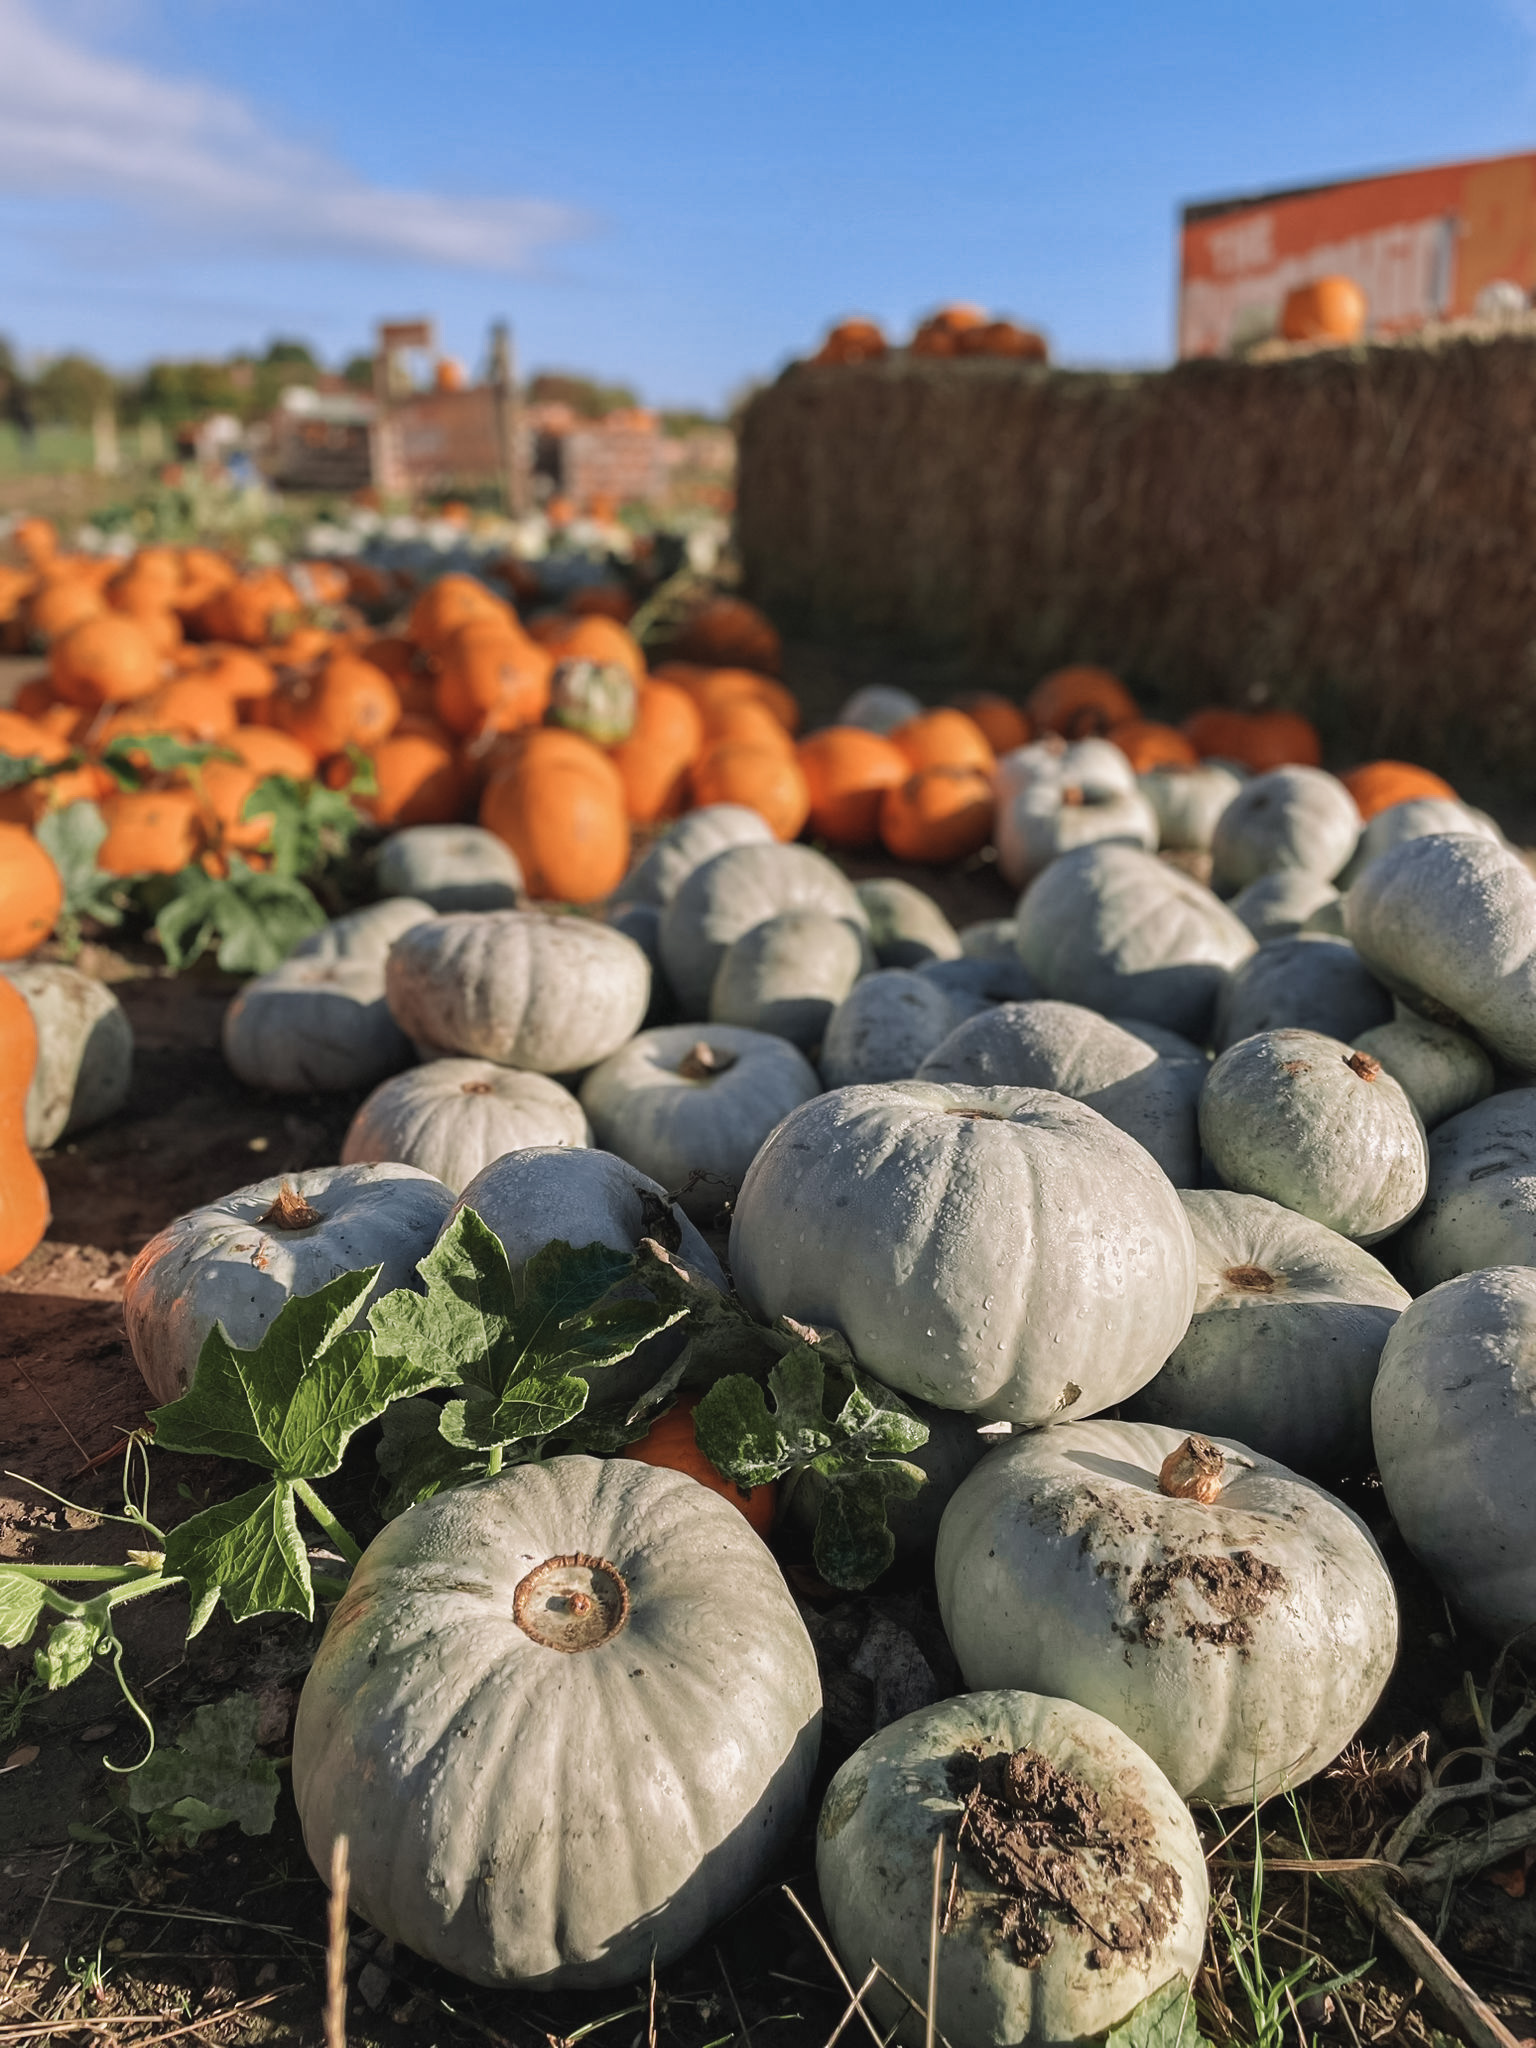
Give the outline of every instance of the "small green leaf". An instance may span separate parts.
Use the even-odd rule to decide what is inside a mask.
[[[385,1516],[394,1517],[413,1504],[485,1475],[488,1455],[483,1451],[464,1453],[445,1440],[439,1426],[442,1411],[436,1403],[419,1397],[396,1401],[381,1417],[381,1435],[376,1454],[380,1472],[387,1484],[382,1506]]]
[[[44,1608],[44,1584],[40,1581],[0,1568],[0,1647],[11,1648],[23,1644],[35,1630]]]
[[[168,1533],[165,1544],[166,1572],[186,1580],[191,1600],[188,1639],[197,1635],[210,1619],[220,1597],[236,1622],[264,1612],[288,1611],[313,1619],[314,1599],[307,1557],[298,1531],[292,1484],[280,1482],[256,1488],[193,1516]]]
[[[1201,2034],[1190,1985],[1177,1976],[1146,1998],[1122,2021],[1103,2036],[1104,2048],[1211,2048]]]
[[[314,874],[328,862],[344,854],[365,823],[344,791],[334,791],[318,780],[305,781],[280,775],[265,777],[247,797],[241,815],[248,821],[266,817],[271,820],[264,849],[270,853],[275,878],[292,878]]]
[[[142,787],[150,775],[185,767],[197,768],[211,758],[238,759],[226,749],[206,744],[185,742],[168,733],[148,732],[142,734],[125,734],[111,741],[101,751],[98,759],[120,788],[131,790]]]
[[[55,774],[74,764],[72,759],[52,763],[39,756],[16,756],[0,750],[0,792],[10,791]]]
[[[303,937],[325,925],[325,913],[307,886],[288,875],[255,871],[235,854],[230,856],[227,876],[211,876],[198,866],[190,866],[175,876],[171,895],[159,908],[153,928],[171,966],[182,969],[213,947],[221,970],[234,974],[266,973],[280,965]]]
[[[58,869],[65,891],[63,917],[76,921],[87,916],[108,927],[121,924],[129,897],[121,879],[101,872],[97,864],[97,852],[107,836],[107,824],[97,804],[83,800],[47,812],[38,822],[34,834]]]
[[[173,1748],[159,1747],[140,1768],[122,1779],[122,1800],[131,1812],[150,1817],[152,1830],[159,1819],[163,1832],[177,1832],[190,1838],[236,1821],[248,1837],[271,1832],[279,1783],[276,1766],[255,1746],[260,1704],[249,1693],[239,1692],[199,1709],[179,1734]]]
[[[96,1651],[104,1636],[103,1617],[87,1613],[77,1616],[68,1616],[53,1626],[43,1644],[34,1654],[34,1666],[38,1677],[51,1690],[57,1690],[74,1682],[92,1668]]]
[[[868,1585],[888,1568],[894,1557],[894,1541],[886,1515],[891,1501],[915,1497],[925,1483],[925,1475],[918,1466],[890,1459],[858,1463],[834,1452],[811,1466],[827,1481],[814,1531],[812,1553],[816,1569],[829,1584],[856,1591]]]

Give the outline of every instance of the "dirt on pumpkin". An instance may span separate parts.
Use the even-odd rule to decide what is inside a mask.
[[[1189,1618],[1181,1630],[1189,1641],[1244,1651],[1252,1642],[1252,1623],[1273,1600],[1283,1597],[1288,1584],[1282,1571],[1245,1548],[1230,1553],[1177,1555],[1143,1569],[1131,1583],[1127,1602],[1143,1613],[1142,1640],[1156,1643],[1167,1631],[1167,1617],[1154,1610],[1170,1598],[1180,1581],[1190,1584],[1219,1619]]]

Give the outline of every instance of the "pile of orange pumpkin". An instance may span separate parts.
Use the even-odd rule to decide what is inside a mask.
[[[1048,344],[1039,333],[1005,318],[995,318],[977,306],[962,303],[944,306],[919,323],[906,347],[913,356],[946,358],[987,356],[1039,362],[1049,360]],[[816,365],[838,365],[882,359],[892,348],[879,324],[858,316],[835,324],[811,360]]]

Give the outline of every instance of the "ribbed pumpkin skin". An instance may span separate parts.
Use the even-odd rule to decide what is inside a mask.
[[[1118,1829],[1134,1810],[1158,1860],[1169,1867],[1174,1910],[1166,1933],[1140,1961],[1123,1954],[1092,1960],[1096,1940],[1066,1915],[1052,1916],[1050,1949],[1028,1967],[999,1931],[995,1897],[962,1856],[956,1874],[958,1909],[939,1943],[936,2003],[944,2038],[958,2048],[1050,2048],[1100,2037],[1171,1979],[1192,1979],[1203,1949],[1208,1892],[1202,1849],[1192,1818],[1158,1767],[1110,1722],[1072,1703],[1019,1690],[976,1691],[936,1703],[881,1729],[842,1766],[827,1791],[817,1830],[817,1880],[835,1945],[852,1982],[858,1983],[876,1959],[900,1985],[923,1997],[927,1981],[935,1849],[942,1838],[948,1871],[963,1805],[949,1778],[956,1756],[973,1748],[988,1756],[1029,1749],[1089,1787],[1103,1800],[1106,1825]],[[924,2030],[894,1986],[881,1977],[862,1998],[882,2039],[920,2048]],[[1098,1875],[1095,1858],[1083,1857],[1078,1867],[1091,1897]]]
[[[1214,1043],[1220,1051],[1255,1033],[1283,1028],[1316,1032],[1354,1044],[1359,1034],[1391,1020],[1393,998],[1372,975],[1347,940],[1324,934],[1296,933],[1266,941],[1232,976],[1218,1003]]]
[[[728,946],[738,937],[784,910],[822,909],[848,922],[860,935],[868,930],[868,918],[853,888],[831,861],[808,847],[773,845],[735,845],[700,864],[679,884],[664,910],[661,926],[661,950],[667,976],[685,1016],[705,1016],[716,972]]]
[[[622,901],[666,906],[692,872],[718,853],[739,845],[766,845],[772,842],[772,831],[759,813],[742,804],[722,804],[702,807],[685,815],[658,837],[625,877],[618,893]]]
[[[1395,1019],[1358,1035],[1357,1047],[1378,1059],[1409,1096],[1428,1131],[1489,1096],[1495,1090],[1495,1069],[1485,1050],[1473,1038],[1420,1016],[1400,1003]]]
[[[1071,1699],[1109,1719],[1154,1759],[1183,1798],[1245,1805],[1306,1781],[1335,1758],[1362,1726],[1390,1677],[1399,1638],[1393,1582],[1364,1524],[1331,1495],[1278,1464],[1227,1440],[1223,1493],[1211,1506],[1158,1491],[1158,1469],[1184,1438],[1181,1430],[1096,1419],[1032,1433],[990,1453],[955,1493],[941,1526],[935,1570],[941,1615],[967,1684],[977,1687],[1011,1685]]]
[[[478,826],[459,824],[414,826],[391,834],[379,849],[377,877],[382,895],[416,898],[438,913],[515,908],[522,899],[524,881],[515,857],[500,838]]]
[[[592,1137],[577,1099],[549,1077],[476,1059],[433,1059],[383,1082],[361,1105],[349,1128],[340,1153],[344,1164],[397,1160],[429,1172],[457,1195],[487,1164],[509,1152],[535,1146],[586,1146]]]
[[[926,974],[904,969],[888,969],[863,977],[830,1016],[817,1058],[823,1081],[828,1088],[912,1078],[928,1054],[968,1017],[987,1007],[983,999],[946,989]]]
[[[1228,768],[1212,761],[1192,768],[1159,767],[1138,775],[1138,788],[1151,805],[1159,823],[1159,850],[1209,851],[1220,817],[1243,785],[1240,777]]]
[[[337,1834],[350,1837],[353,1906],[390,1937],[476,1983],[585,1988],[631,1983],[684,1952],[760,1883],[799,1820],[819,1750],[821,1696],[813,1647],[771,1554],[734,1507],[687,1476],[626,1459],[552,1458],[437,1497],[396,1518],[369,1547],[331,1621],[302,1693],[294,1735],[294,1791],[311,1860],[325,1872]],[[513,1618],[516,1588],[546,1560],[579,1555],[603,1559],[628,1587],[628,1619],[596,1647],[564,1653],[533,1639]]]
[[[612,765],[598,749],[585,743],[592,760],[555,755],[538,734],[516,757],[492,776],[480,803],[480,823],[501,838],[517,858],[530,895],[552,901],[588,904],[610,894],[621,882],[629,862],[630,836],[622,783]]]
[[[132,1077],[133,1033],[125,1012],[109,986],[63,963],[38,961],[18,964],[4,971],[4,978],[25,997],[37,1027],[38,1057],[26,1103],[26,1141],[33,1151],[43,1151],[67,1133],[91,1128],[115,1114],[126,1099]]]
[[[235,1074],[249,1086],[289,1093],[369,1087],[408,1064],[411,1048],[392,1017],[385,999],[382,969],[377,959],[294,959],[246,984],[225,1012],[221,1034],[224,1057]]]
[[[794,909],[780,912],[735,939],[721,958],[711,989],[709,1011],[711,1021],[776,1035],[807,1052],[820,1043],[834,1008],[850,993],[864,968],[874,964],[863,935],[845,920],[822,909]]]
[[[1362,824],[1348,791],[1335,777],[1308,766],[1287,766],[1251,778],[1223,814],[1213,836],[1213,886],[1223,893],[1234,892],[1276,868],[1301,867],[1331,882],[1355,850]]]
[[[1149,1379],[1185,1332],[1195,1297],[1194,1243],[1176,1193],[1148,1153],[1090,1108],[1045,1090],[963,1087],[910,1081],[840,1089],[805,1104],[775,1128],[748,1170],[731,1224],[731,1264],[742,1299],[768,1321],[782,1314],[844,1332],[861,1364],[894,1387],[940,1406],[1034,1427],[1110,1405]]]
[[[24,825],[0,822],[0,959],[15,959],[30,952],[50,935],[63,905],[64,894],[62,881],[52,859]]]
[[[47,1185],[28,1148],[26,1137],[26,1105],[37,1054],[37,1035],[30,1008],[22,994],[6,977],[0,977],[0,1274],[13,1270],[36,1248],[47,1228],[51,1213]]]
[[[1419,1294],[1467,1273],[1493,1267],[1536,1264],[1536,1086],[1502,1090],[1440,1123],[1428,1141],[1429,1177],[1425,1202],[1403,1236],[1404,1273],[1409,1285]]]

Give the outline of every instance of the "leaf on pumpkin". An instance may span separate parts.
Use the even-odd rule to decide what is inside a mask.
[[[127,889],[120,878],[103,873],[97,865],[97,854],[109,829],[98,806],[85,799],[45,813],[35,827],[35,836],[53,861],[65,889],[62,917],[77,921],[86,916],[107,927],[121,924],[127,904]]]
[[[293,1483],[277,1481],[214,1505],[170,1530],[165,1541],[165,1571],[186,1581],[190,1597],[189,1640],[201,1632],[221,1599],[236,1622],[267,1612],[294,1612],[313,1619],[314,1596],[307,1556],[297,1524]]]
[[[1175,1977],[1141,2002],[1125,2019],[1102,2036],[1104,2048],[1210,2048],[1210,2044],[1201,2034],[1190,1987],[1183,1978]]]
[[[16,756],[0,749],[0,792],[12,790],[59,773],[65,768],[74,765],[73,758],[51,763],[40,756]]]
[[[410,1398],[395,1402],[381,1417],[381,1433],[376,1453],[380,1473],[386,1483],[381,1507],[386,1516],[392,1518],[412,1505],[485,1475],[486,1457],[481,1450],[465,1452],[446,1441],[439,1428],[442,1410],[436,1403],[423,1398]]]
[[[98,756],[100,764],[122,790],[136,790],[144,786],[150,776],[175,769],[200,766],[212,758],[237,759],[228,749],[201,743],[188,743],[168,733],[147,732],[142,734],[125,734],[107,743]]]
[[[365,823],[345,791],[333,790],[320,780],[301,781],[283,774],[264,777],[248,795],[241,812],[244,820],[270,819],[265,848],[271,855],[273,876],[290,879],[314,874],[330,860],[343,855]]]
[[[694,1414],[696,1442],[719,1471],[745,1489],[768,1483],[810,1467],[826,1482],[812,1548],[817,1569],[829,1583],[854,1591],[866,1586],[889,1565],[895,1551],[886,1516],[889,1502],[913,1497],[926,1481],[923,1472],[905,1456],[927,1441],[928,1430],[892,1392],[857,1371],[843,1342],[818,1341],[796,1341],[766,1374],[766,1386],[743,1373],[724,1376],[704,1394]]]
[[[279,1781],[276,1765],[256,1747],[260,1707],[251,1694],[239,1691],[218,1702],[200,1707],[178,1735],[174,1747],[159,1747],[140,1768],[120,1780],[121,1801],[132,1813],[147,1816],[153,1834],[180,1834],[189,1840],[235,1821],[248,1837],[268,1833],[273,1825]]]
[[[176,876],[172,895],[161,907],[152,927],[172,968],[183,968],[213,948],[220,968],[230,974],[265,974],[282,963],[301,939],[326,924],[325,913],[308,888],[290,875],[253,870],[237,855],[229,855],[227,876],[210,876],[199,866],[189,866]]]
[[[45,1589],[41,1581],[0,1567],[0,1648],[13,1648],[25,1643],[34,1631],[42,1615]]]

